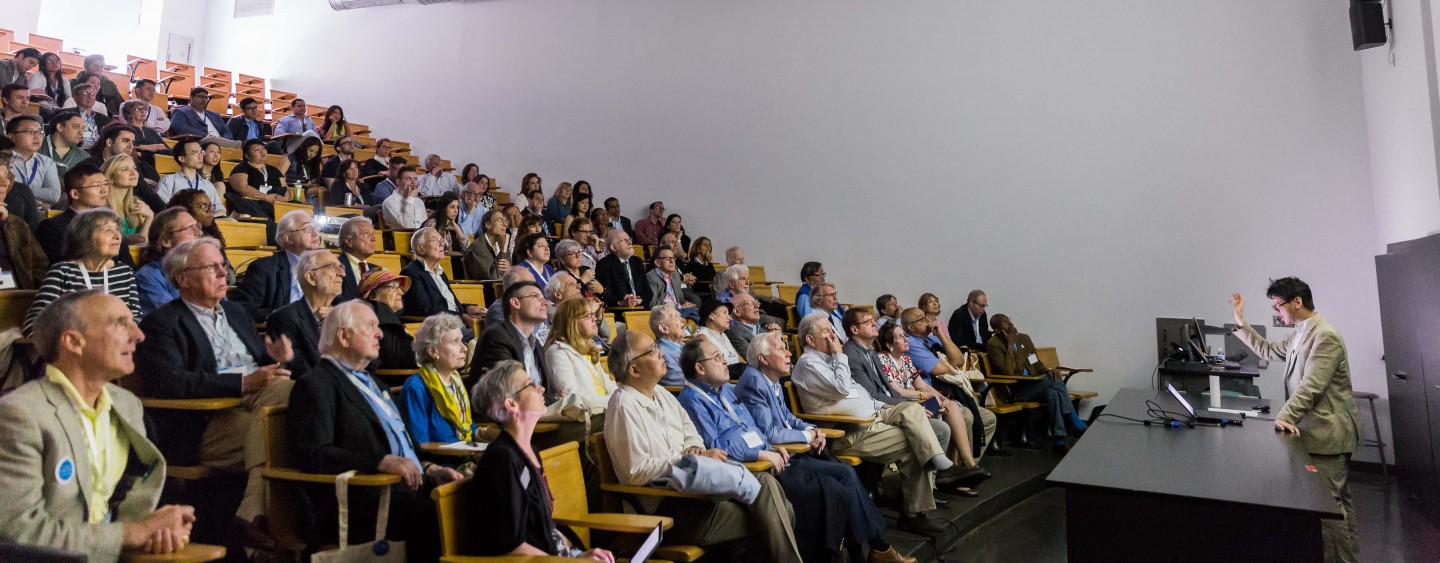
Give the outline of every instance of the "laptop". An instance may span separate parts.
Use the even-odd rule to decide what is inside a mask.
[[[1183,396],[1179,391],[1175,389],[1171,383],[1167,383],[1167,388],[1171,395],[1176,399],[1190,416],[1193,421],[1211,423],[1222,423],[1233,424],[1239,422],[1243,422],[1244,415],[1221,411],[1218,411],[1207,408],[1196,411]]]
[[[660,544],[662,537],[662,532],[661,525],[657,524],[643,543],[639,547],[635,553],[629,560],[633,563],[645,563],[654,551]]]

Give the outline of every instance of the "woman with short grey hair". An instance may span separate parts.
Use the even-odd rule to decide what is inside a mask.
[[[466,363],[468,350],[462,335],[462,324],[458,316],[442,313],[427,318],[416,331],[412,347],[419,370],[405,381],[397,402],[411,436],[416,443],[470,441],[475,437],[476,425],[465,386],[458,372]]]
[[[116,260],[121,248],[122,237],[119,217],[108,208],[96,208],[79,212],[69,225],[67,231],[65,260],[52,264],[26,315],[23,332],[26,336],[30,336],[32,326],[42,310],[62,295],[85,289],[98,289],[122,299],[130,309],[137,322],[140,318],[139,295],[133,268]],[[103,181],[103,176],[95,175],[89,181]]]

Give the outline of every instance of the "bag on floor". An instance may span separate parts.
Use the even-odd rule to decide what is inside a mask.
[[[316,553],[311,556],[312,563],[354,563],[363,562],[386,563],[400,563],[406,561],[406,552],[404,542],[393,542],[385,539],[388,521],[391,492],[390,487],[382,487],[377,513],[375,540],[367,543],[350,545],[348,541],[349,510],[348,503],[348,482],[357,473],[353,470],[338,475],[336,479],[336,489],[339,523],[338,534],[339,548]]]

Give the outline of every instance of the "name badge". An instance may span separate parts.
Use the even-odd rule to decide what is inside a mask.
[[[519,479],[520,484],[522,489],[527,489],[531,481],[531,476],[528,468],[522,468],[522,472]]]
[[[764,443],[756,431],[746,431],[742,436],[747,446],[748,447],[753,448],[761,446]]]
[[[1029,353],[1028,361],[1033,364],[1038,362],[1038,358],[1036,354],[1035,353],[1031,353],[1030,355]]]
[[[0,271],[0,289],[14,289],[18,287],[15,280],[13,273],[8,271]]]
[[[849,387],[849,391],[846,398],[860,398],[861,396],[859,387],[853,385]]]
[[[68,484],[74,480],[75,474],[75,466],[72,458],[68,456],[63,458],[57,466],[55,475],[57,480],[60,484]]]

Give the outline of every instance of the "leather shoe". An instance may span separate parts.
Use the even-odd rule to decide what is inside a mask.
[[[867,559],[869,563],[915,563],[918,559],[900,554],[892,545],[887,551],[880,551],[872,550]]]
[[[955,481],[953,485],[957,487],[974,487],[991,478],[991,474],[978,466],[971,468],[973,471],[968,473]]]
[[[1062,456],[1068,454],[1070,450],[1070,446],[1068,444],[1061,442],[1062,443],[1057,443],[1052,446],[1052,452],[1057,455],[1061,455]]]
[[[988,478],[988,473],[978,466],[966,467],[956,465],[945,470],[939,471],[935,474],[935,479],[937,486],[946,486],[959,483],[963,480],[969,480],[974,479],[976,475],[981,474],[986,475],[977,481],[970,481],[971,485]]]
[[[905,531],[922,535],[933,537],[939,537],[945,533],[945,528],[921,513],[919,514],[901,516],[898,520],[898,528]]]

